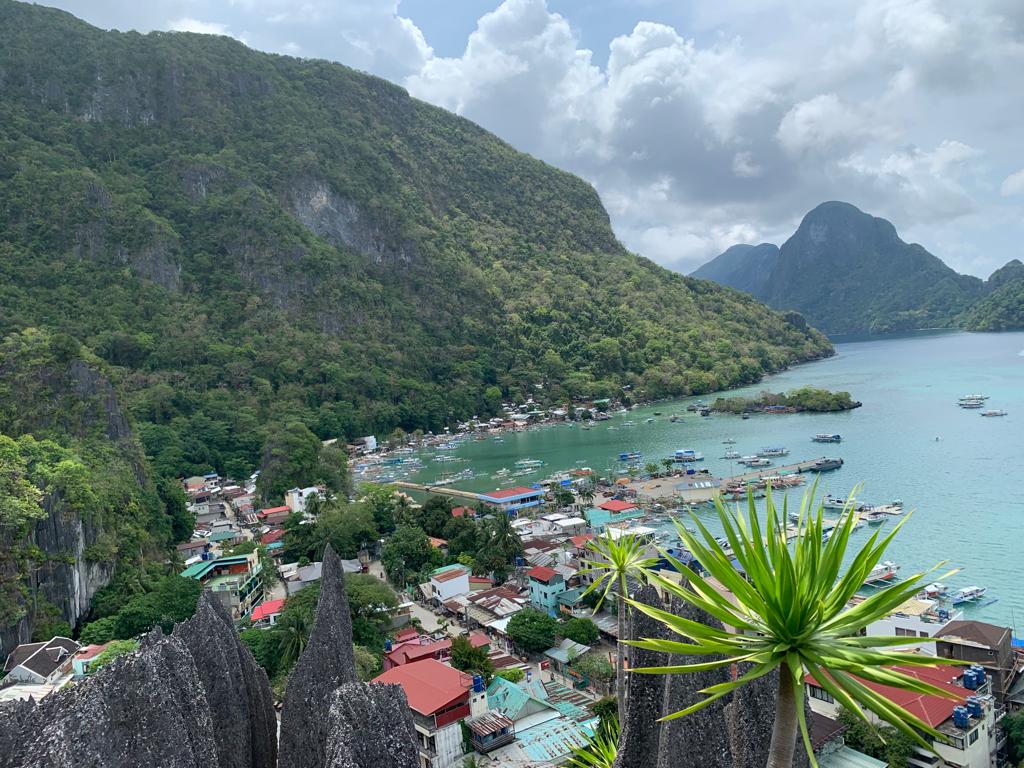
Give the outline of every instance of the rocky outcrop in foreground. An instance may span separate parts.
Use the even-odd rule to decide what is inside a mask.
[[[420,763],[415,730],[404,692],[399,685],[369,685],[365,683],[345,683],[334,692],[326,721],[327,738],[324,765],[328,768],[418,768]]]
[[[657,719],[693,705],[706,696],[700,690],[733,678],[734,670],[724,667],[697,673],[673,675],[629,674],[627,715],[621,734],[615,768],[759,768],[766,764],[774,720],[777,679],[771,673],[750,683],[689,716],[663,722]],[[646,587],[635,597],[641,602],[664,609],[684,618],[720,628],[721,623],[703,611],[675,598],[666,606],[652,587]],[[630,610],[630,637],[686,641],[659,622],[636,610]],[[698,659],[633,648],[635,667],[694,663]],[[797,766],[806,765],[806,757],[799,747],[795,760]]]
[[[327,715],[332,705],[332,695],[339,686],[356,681],[350,612],[346,595],[343,568],[339,557],[328,544],[324,554],[319,599],[315,621],[306,646],[289,678],[281,720],[281,768],[322,768],[325,764],[325,749],[328,733]]]

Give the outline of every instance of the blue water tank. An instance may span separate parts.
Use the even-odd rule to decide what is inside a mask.
[[[384,649],[385,653],[390,652],[392,649],[392,641],[389,639],[384,641]]]
[[[976,690],[979,686],[977,676],[974,670],[969,668],[963,673],[962,680],[963,687],[970,690]]]
[[[979,697],[975,696],[971,696],[967,698],[966,707],[971,717],[980,718],[984,712]]]
[[[976,664],[972,664],[970,669],[974,671],[976,678],[977,678],[979,687],[986,682],[986,671],[982,665]]]
[[[528,669],[526,672],[526,680],[529,684],[532,678],[532,669]]]
[[[962,706],[955,706],[952,713],[954,724],[956,727],[965,729],[970,728],[970,717],[967,708]]]
[[[484,691],[484,681],[482,675],[473,675],[473,691],[476,693],[480,693]]]

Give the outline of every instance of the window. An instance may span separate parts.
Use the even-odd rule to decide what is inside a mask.
[[[813,685],[809,685],[809,692],[811,697],[829,703],[834,703],[834,697],[829,692],[822,688]]]
[[[969,738],[969,744],[974,744],[978,740],[979,736],[979,730],[976,729],[970,733]]]
[[[916,632],[913,630],[900,627],[895,627],[895,635],[901,637],[916,637]]]
[[[963,738],[951,736],[950,738],[949,745],[958,750],[964,750],[965,746],[965,742]]]

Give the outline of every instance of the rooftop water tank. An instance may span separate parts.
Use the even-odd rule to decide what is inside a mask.
[[[986,682],[986,671],[984,667],[978,664],[972,664],[970,669],[974,671],[977,678],[979,687]]]
[[[484,691],[484,681],[482,675],[473,675],[473,691],[476,693],[480,693]]]
[[[970,727],[970,717],[967,708],[962,706],[955,706],[952,713],[954,724],[956,727],[966,729]]]
[[[963,687],[972,690],[976,690],[979,686],[977,675],[973,669],[969,668],[963,672],[962,681]]]
[[[976,696],[971,696],[967,698],[966,707],[971,717],[980,718],[983,713],[982,705],[980,699]]]
[[[390,652],[392,649],[392,641],[389,639],[384,641],[384,649],[385,653]]]

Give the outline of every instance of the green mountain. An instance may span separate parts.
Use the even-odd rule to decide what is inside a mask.
[[[974,331],[994,331],[1024,329],[1024,263],[1015,258],[992,274],[985,284],[988,295],[968,310],[961,319],[965,328]]]
[[[759,245],[739,244],[732,246],[716,258],[701,267],[692,273],[693,277],[710,280],[759,297],[766,292],[768,279],[778,260],[779,254],[779,247],[770,243],[763,243]]]
[[[776,263],[755,276],[744,275],[741,282],[735,278],[723,279],[724,284],[738,288],[743,284],[755,286],[754,296],[779,309],[795,310],[804,315],[808,322],[828,333],[881,332],[957,325],[959,316],[985,295],[985,284],[977,278],[958,274],[919,245],[903,242],[890,222],[863,212],[848,203],[825,202],[806,214],[795,234],[781,246]],[[709,276],[720,272],[716,264],[728,251],[698,270]],[[751,270],[765,269],[752,264]]]
[[[101,356],[125,396],[146,451],[162,476],[212,469],[239,475],[257,466],[264,441],[277,423],[303,422],[320,438],[442,427],[462,417],[493,414],[503,399],[537,394],[550,401],[611,394],[627,383],[651,397],[704,392],[753,381],[764,373],[832,351],[824,337],[737,293],[669,272],[622,249],[592,186],[525,155],[464,119],[412,99],[403,89],[336,64],[258,53],[229,38],[177,33],[101,32],[60,11],[3,0],[0,8],[0,335],[35,326],[71,335]]]

